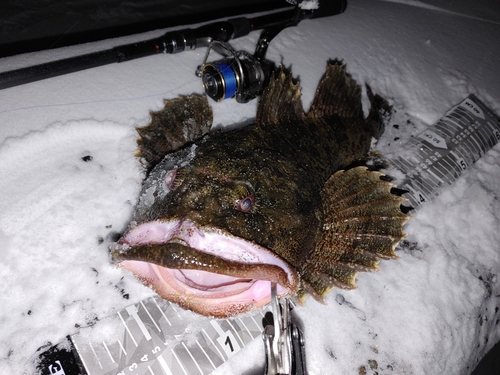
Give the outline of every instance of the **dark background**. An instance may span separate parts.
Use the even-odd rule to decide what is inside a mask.
[[[226,0],[211,1],[189,0],[65,0],[2,0],[0,4],[0,57],[41,50],[55,48],[121,36],[136,34],[142,32],[182,25],[186,25],[261,11],[290,7],[286,0],[240,0],[236,1]]]

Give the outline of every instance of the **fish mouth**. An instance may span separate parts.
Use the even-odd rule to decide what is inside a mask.
[[[130,230],[116,243],[111,245],[111,258],[122,267],[130,271],[145,284],[150,286],[163,298],[206,316],[227,317],[263,307],[271,301],[271,283],[277,283],[278,296],[292,295],[298,290],[299,278],[295,269],[280,257],[268,249],[255,243],[233,235],[222,229],[208,226],[198,227],[190,220],[156,220],[141,224]]]

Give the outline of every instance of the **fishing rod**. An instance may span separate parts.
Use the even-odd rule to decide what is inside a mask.
[[[113,48],[18,69],[0,73],[0,89],[4,89],[104,65],[123,62],[160,53],[173,54],[202,47],[208,47],[215,41],[225,43],[231,40],[248,35],[252,31],[264,29],[267,35],[260,39],[263,44],[258,55],[263,56],[270,40],[286,27],[295,26],[304,19],[311,19],[336,15],[342,13],[346,8],[348,0],[323,0],[317,9],[302,9],[300,2],[293,7],[279,12],[252,18],[241,17],[210,23],[194,29],[190,28],[172,31],[166,33],[158,38],[117,46]]]

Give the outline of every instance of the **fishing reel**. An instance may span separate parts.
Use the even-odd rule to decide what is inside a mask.
[[[233,98],[240,103],[246,103],[260,95],[269,81],[271,74],[276,67],[273,62],[255,55],[252,55],[245,51],[236,51],[226,42],[216,41],[212,41],[209,46],[203,64],[199,66],[196,72],[197,76],[201,78],[203,87],[206,94],[215,101],[219,102],[229,98]],[[224,58],[213,62],[207,62],[208,57],[212,49],[216,50],[225,57]]]
[[[233,97],[238,103],[246,103],[260,95],[268,83],[272,73],[277,68],[272,61],[264,58],[271,40],[287,27],[298,25],[304,19],[308,19],[335,15],[344,12],[348,0],[324,0],[316,10],[313,5],[318,6],[318,1],[306,0],[286,0],[295,6],[292,10],[273,15],[266,15],[247,23],[242,27],[239,23],[241,19],[230,20],[235,26],[233,36],[223,35],[225,39],[211,38],[208,47],[203,63],[196,69],[196,75],[202,79],[202,84],[206,95],[218,102]],[[227,41],[240,34],[244,30],[243,36],[256,29],[263,29],[253,55],[245,51],[235,51]],[[212,62],[207,62],[212,49],[223,56],[223,58]]]

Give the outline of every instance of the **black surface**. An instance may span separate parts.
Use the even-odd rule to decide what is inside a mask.
[[[500,375],[500,343],[497,343],[487,354],[479,363],[474,370],[471,375]]]
[[[182,25],[186,25],[249,13],[284,8],[291,5],[284,0],[238,0],[237,2],[229,0],[210,1],[190,0],[151,0],[147,1],[99,0],[73,0],[67,1],[45,0],[10,0],[0,2],[0,58],[17,54],[78,44]]]
[[[47,350],[43,351],[39,354],[37,367],[38,373],[35,375],[88,375],[68,335],[63,345],[56,345],[51,347]]]

